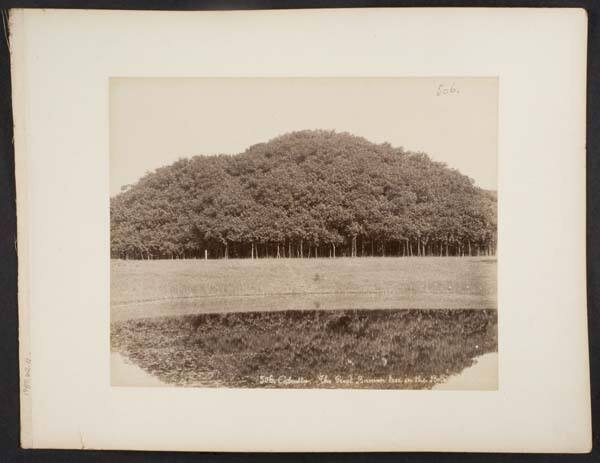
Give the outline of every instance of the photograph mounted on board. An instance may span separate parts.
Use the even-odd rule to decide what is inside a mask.
[[[241,388],[327,388],[496,390],[498,386],[497,267],[497,151],[498,79],[491,77],[391,78],[110,78],[110,247],[111,385],[116,386],[175,386]]]

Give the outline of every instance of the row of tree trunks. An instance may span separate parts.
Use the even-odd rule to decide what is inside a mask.
[[[361,240],[360,253],[358,251],[358,237],[354,236],[346,246],[334,243],[327,243],[316,245],[312,243],[306,245],[304,240],[273,243],[241,243],[225,242],[218,246],[213,245],[202,249],[178,252],[160,253],[141,246],[128,252],[112,254],[113,257],[124,259],[147,260],[157,259],[216,258],[289,258],[348,257],[370,257],[378,256],[382,257],[445,256],[449,257],[476,256],[492,256],[496,254],[495,243],[473,243],[469,240],[464,242],[443,241],[439,240],[435,241],[418,238],[413,240],[405,239],[390,241]],[[370,253],[366,252],[367,248],[364,244],[370,244]]]

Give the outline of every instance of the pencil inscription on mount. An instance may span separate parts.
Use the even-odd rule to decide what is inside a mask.
[[[452,85],[440,84],[438,85],[436,93],[436,96],[455,95],[459,95],[461,91],[457,88],[456,88],[454,83],[450,84]]]

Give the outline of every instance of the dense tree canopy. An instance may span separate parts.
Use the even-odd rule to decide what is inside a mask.
[[[199,156],[181,160],[146,175],[111,199],[111,255],[123,258],[260,257],[333,257],[338,256],[477,255],[494,253],[496,242],[496,194],[476,187],[470,178],[431,159],[426,154],[408,152],[385,143],[379,145],[349,134],[324,131],[300,131],[280,136],[268,142],[255,145],[238,155]]]

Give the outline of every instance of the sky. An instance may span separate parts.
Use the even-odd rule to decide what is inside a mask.
[[[472,178],[479,187],[496,190],[497,181],[497,151],[498,83],[497,78],[448,78],[112,78],[110,84],[110,195],[117,195],[123,185],[134,183],[147,172],[180,159],[197,155],[230,154],[240,153],[253,144],[264,142],[288,132],[309,129],[321,129],[352,133],[376,143],[387,142],[411,151],[421,151]]]

